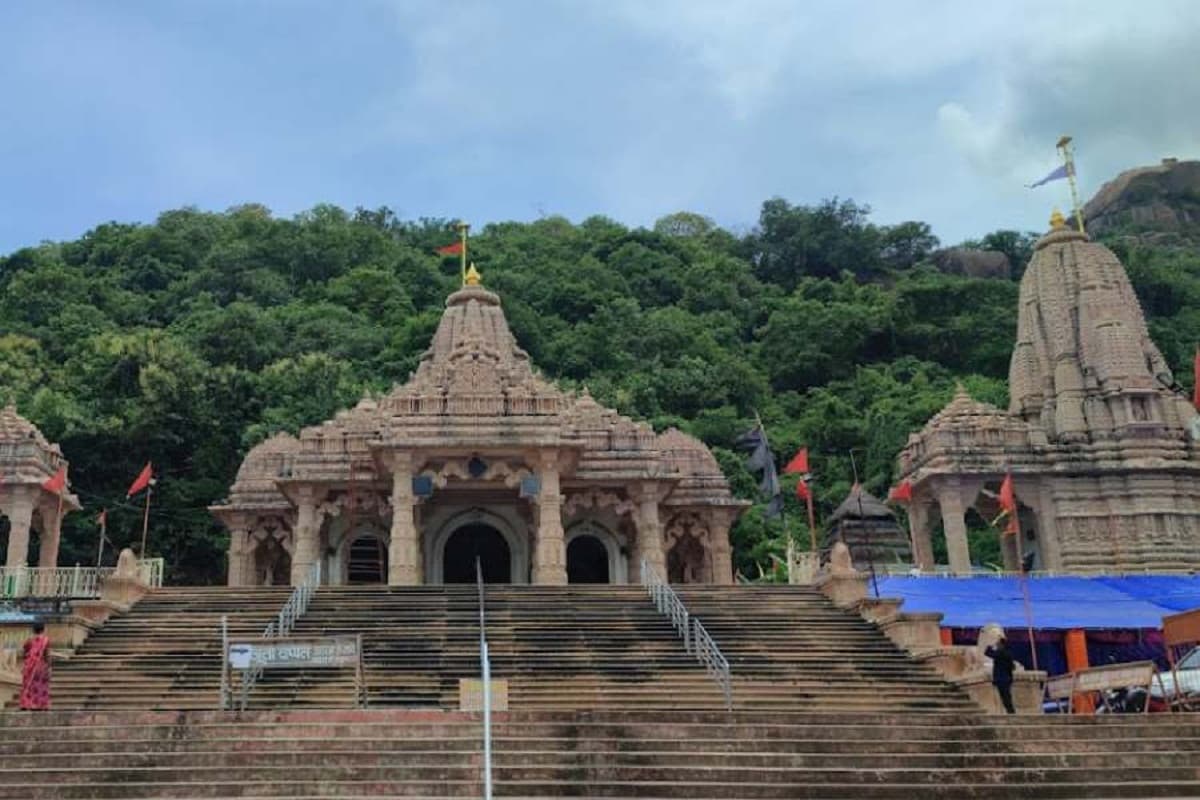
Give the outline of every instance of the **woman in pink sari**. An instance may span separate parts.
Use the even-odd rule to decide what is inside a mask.
[[[25,642],[23,649],[24,659],[22,674],[22,686],[20,694],[20,709],[25,710],[50,710],[50,641],[44,630],[44,624],[38,622],[33,625],[33,636]]]

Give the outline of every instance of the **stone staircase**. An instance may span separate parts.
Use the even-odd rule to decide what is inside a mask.
[[[1101,798],[1200,797],[1200,715],[1080,717],[1005,717],[924,712],[882,713],[655,711],[529,711],[496,714],[494,769],[497,797],[732,798]],[[163,798],[241,798],[480,797],[480,721],[475,715],[430,710],[370,709],[361,711],[213,712],[65,712],[0,714],[0,799],[41,800]]]
[[[163,709],[214,709],[218,707],[221,667],[221,616],[228,616],[231,636],[258,637],[283,606],[292,590],[286,587],[226,589],[221,587],[180,587],[152,591],[135,605],[131,612],[113,616],[64,662],[55,661],[52,682],[52,702],[56,708]]]
[[[488,586],[486,597],[493,676],[508,679],[510,707],[515,710],[602,709],[724,709],[723,696],[639,586]],[[810,711],[968,711],[974,708],[966,696],[946,684],[929,668],[910,659],[871,624],[832,605],[818,592],[800,587],[704,587],[682,592],[686,604],[699,616],[732,663],[735,708]],[[112,619],[66,663],[56,666],[53,690],[55,708],[116,709],[215,709],[218,704],[220,673],[219,617],[228,613],[233,634],[256,637],[287,597],[287,589],[161,589],[150,594],[129,613]],[[458,679],[479,677],[477,596],[474,586],[406,587],[322,587],[295,628],[294,636],[363,634],[370,707],[458,708]],[[266,672],[250,699],[252,709],[347,708],[353,706],[354,684],[350,669]]]

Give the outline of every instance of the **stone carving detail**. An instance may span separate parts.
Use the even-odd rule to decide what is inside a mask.
[[[684,512],[671,516],[665,530],[665,546],[669,550],[684,537],[692,537],[705,546],[709,548],[710,532],[708,524],[697,514],[693,512]]]
[[[633,501],[623,498],[615,492],[592,488],[581,492],[576,492],[569,495],[563,507],[563,513],[568,517],[572,517],[584,510],[593,508],[598,509],[612,508],[618,516],[631,515],[637,506]]]
[[[830,550],[829,561],[830,574],[837,576],[847,576],[857,574],[852,562],[850,550],[844,542],[839,541],[834,543]]]
[[[425,469],[420,474],[431,478],[435,487],[440,489],[446,487],[450,479],[467,480],[476,480],[485,482],[501,480],[507,488],[517,488],[523,479],[532,475],[531,471],[524,466],[515,467],[504,461],[495,461],[487,464],[486,469],[477,476],[471,474],[468,460],[457,459],[447,461],[438,468]]]

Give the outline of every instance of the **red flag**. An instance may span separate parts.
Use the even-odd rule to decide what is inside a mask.
[[[905,504],[912,501],[913,495],[911,481],[904,480],[890,490],[887,501]]]
[[[1193,404],[1196,409],[1200,411],[1200,348],[1197,349],[1194,359],[1194,381]]]
[[[998,497],[998,501],[1002,510],[1001,517],[1007,515],[1009,519],[1005,529],[1005,533],[1016,533],[1018,529],[1018,513],[1012,476],[1009,472],[1002,483]]]
[[[151,463],[152,462],[148,462],[130,486],[127,492],[127,497],[130,497],[149,486],[153,477]]]
[[[796,483],[796,495],[799,499],[807,501],[811,500],[811,492],[807,483],[805,480],[801,479]]]
[[[66,468],[60,466],[58,470],[53,476],[42,483],[42,488],[49,492],[57,494],[61,494],[66,485]]]
[[[786,474],[806,474],[810,472],[809,466],[808,451],[806,447],[799,450],[782,471]]]
[[[449,245],[437,248],[436,252],[441,255],[459,255],[463,253],[463,243],[459,241]]]

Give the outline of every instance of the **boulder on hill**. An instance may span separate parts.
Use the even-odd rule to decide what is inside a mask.
[[[931,257],[932,262],[942,273],[978,278],[1009,279],[1011,275],[1011,265],[1006,254],[998,251],[977,249],[964,247],[951,247],[934,252]]]
[[[1159,165],[1127,170],[1105,184],[1084,206],[1083,213],[1087,233],[1094,238],[1120,234],[1126,234],[1157,241],[1176,240],[1200,240],[1200,160],[1183,161],[1168,157]]]

